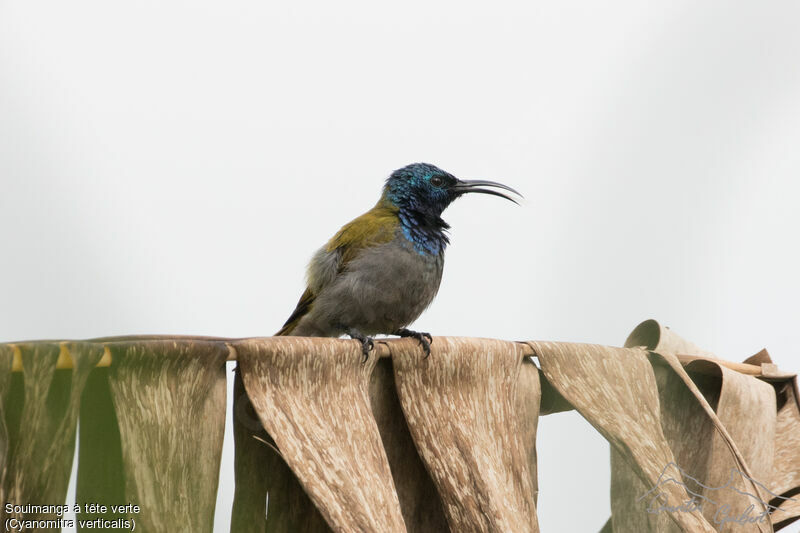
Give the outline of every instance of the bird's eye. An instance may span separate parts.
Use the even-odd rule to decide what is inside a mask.
[[[442,178],[438,176],[434,176],[430,178],[430,184],[434,186],[435,187],[440,187],[442,186],[444,182],[443,178]]]

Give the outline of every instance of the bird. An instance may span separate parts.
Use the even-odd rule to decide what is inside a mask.
[[[386,179],[380,198],[373,208],[346,224],[323,246],[314,254],[307,268],[306,279],[307,285],[294,310],[276,336],[350,337],[359,341],[365,361],[374,346],[374,336],[380,334],[414,338],[418,340],[428,358],[433,339],[430,334],[407,329],[433,301],[441,283],[449,226],[441,217],[443,211],[455,200],[468,193],[480,193],[498,196],[519,204],[515,198],[496,189],[501,189],[522,197],[516,190],[500,183],[484,180],[463,180],[429,163],[414,163],[396,170]]]

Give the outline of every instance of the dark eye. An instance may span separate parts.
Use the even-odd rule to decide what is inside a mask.
[[[442,177],[436,176],[434,176],[430,178],[430,183],[435,187],[441,187],[444,183],[444,181]]]

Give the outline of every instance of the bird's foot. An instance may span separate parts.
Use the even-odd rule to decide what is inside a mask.
[[[362,345],[362,353],[364,358],[362,363],[366,362],[369,356],[370,351],[374,350],[374,339],[371,337],[363,335],[360,331],[351,328],[347,330],[347,335],[352,339],[360,341]]]
[[[432,337],[430,333],[424,332],[418,332],[410,330],[405,328],[402,328],[398,330],[393,334],[403,337],[415,338],[422,346],[425,353],[425,359],[430,355],[430,348],[432,341]]]

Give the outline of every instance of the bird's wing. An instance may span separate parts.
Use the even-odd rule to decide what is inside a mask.
[[[372,209],[344,226],[340,230],[326,245],[324,249],[328,252],[337,254],[339,262],[337,273],[343,271],[345,267],[365,249],[389,242],[394,238],[399,222],[397,215],[397,209],[380,206]]]
[[[352,260],[359,256],[363,250],[391,241],[394,237],[398,222],[396,208],[379,205],[342,227],[332,239],[314,255],[308,269],[308,286],[288,320],[276,335],[289,335],[299,322],[311,309],[317,294],[336,279]]]

